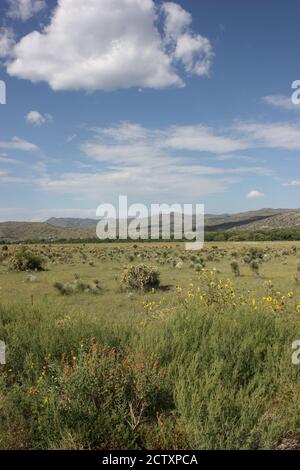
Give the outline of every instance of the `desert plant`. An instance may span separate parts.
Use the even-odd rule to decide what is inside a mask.
[[[195,269],[196,272],[201,272],[202,268],[203,268],[201,264],[196,264]]]
[[[240,276],[240,270],[239,265],[237,261],[232,261],[230,265],[231,267],[232,273],[236,276]]]
[[[124,286],[128,288],[137,289],[146,289],[158,287],[160,283],[160,273],[155,267],[142,264],[135,266],[131,265],[126,267],[122,275],[121,281]]]
[[[94,285],[87,284],[83,282],[80,278],[76,278],[74,281],[64,284],[60,282],[55,282],[53,286],[61,295],[69,295],[77,293],[86,293],[99,294],[103,291],[98,280],[94,281]]]
[[[28,251],[23,251],[16,254],[10,258],[9,263],[9,269],[16,271],[44,271],[44,261],[42,257],[34,254]]]
[[[250,264],[250,267],[253,273],[257,275],[259,275],[259,265],[257,261],[256,260],[252,260]]]

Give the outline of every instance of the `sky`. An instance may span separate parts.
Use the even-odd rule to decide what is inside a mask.
[[[184,203],[205,204],[205,213],[231,213],[268,207],[279,208],[300,208],[300,104],[292,102],[293,82],[300,79],[298,43],[300,39],[300,3],[293,0],[225,0],[178,0],[171,2],[142,0],[0,0],[0,79],[6,85],[6,104],[0,104],[0,220],[45,220],[50,217],[95,217],[97,207],[104,203],[117,204],[119,195],[127,195],[129,203],[159,204]]]

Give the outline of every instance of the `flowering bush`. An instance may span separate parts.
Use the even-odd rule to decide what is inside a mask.
[[[163,377],[154,358],[141,353],[137,356],[129,349],[125,351],[118,351],[115,347],[103,346],[94,340],[87,349],[83,344],[77,353],[71,352],[68,356],[63,355],[61,362],[46,363],[41,370],[37,372],[32,384],[27,390],[30,413],[34,418],[32,422],[32,434],[41,447],[47,445],[43,441],[49,439],[48,430],[50,425],[52,441],[59,443],[61,435],[71,433],[76,436],[83,446],[91,446],[95,448],[124,448],[128,445],[133,448],[138,439],[140,428],[147,424],[149,420],[155,419],[156,413],[167,406],[169,400],[163,388]]]

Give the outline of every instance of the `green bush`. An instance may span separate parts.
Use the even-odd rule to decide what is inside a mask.
[[[146,289],[155,288],[160,285],[160,273],[155,267],[142,264],[135,266],[129,265],[124,271],[122,275],[121,281],[123,285],[127,288],[136,289]]]
[[[23,251],[16,254],[10,258],[9,262],[9,266],[11,270],[18,271],[44,271],[44,261],[42,257],[34,254],[29,251]]]
[[[170,387],[174,392],[176,412],[185,428],[186,437],[189,449],[273,449],[286,436],[297,436],[300,425],[299,413],[300,399],[299,388],[300,368],[292,365],[291,358],[291,345],[294,338],[298,337],[300,330],[300,321],[288,322],[286,318],[280,319],[269,313],[261,310],[256,311],[247,307],[241,307],[235,310],[225,307],[219,311],[213,307],[203,309],[196,298],[187,309],[179,308],[175,314],[162,325],[154,325],[146,332],[144,341],[148,347],[159,359],[159,363],[166,372]]]
[[[119,351],[109,346],[101,346],[94,340],[91,346],[70,353],[59,361],[51,360],[34,373],[23,390],[25,396],[22,401],[23,413],[30,416],[29,437],[35,449],[70,447],[100,449],[115,448],[113,449],[137,448],[140,442],[140,434],[146,423],[151,422],[162,409],[168,406],[169,398],[163,385],[156,361],[151,356],[135,355],[131,350]]]
[[[236,276],[240,276],[240,270],[239,265],[237,261],[232,261],[230,265],[231,267],[232,273]]]
[[[252,260],[254,261],[251,261],[250,266],[251,270],[255,273],[253,274],[259,275],[259,264],[256,260]]]

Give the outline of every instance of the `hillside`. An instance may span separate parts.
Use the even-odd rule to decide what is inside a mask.
[[[40,239],[52,241],[63,239],[72,239],[92,237],[96,234],[94,229],[71,229],[60,227],[56,227],[46,223],[20,222],[4,222],[0,224],[0,240],[10,242],[14,242],[34,240],[40,240]]]
[[[97,220],[96,219],[92,219],[70,218],[56,218],[54,217],[47,220],[46,223],[53,226],[67,228],[95,228],[97,224]]]
[[[261,218],[248,223],[242,225],[238,225],[234,226],[231,230],[259,231],[260,230],[269,230],[289,228],[296,229],[300,229],[300,211],[285,211],[287,212],[280,213],[276,215],[270,216],[266,218]]]
[[[96,238],[95,230],[97,222],[95,219],[61,218],[53,218],[43,222],[4,222],[0,223],[0,241],[13,242],[35,240],[45,240],[54,241],[64,239],[75,239]],[[210,214],[205,216],[205,225],[206,231],[252,231],[282,229],[300,229],[300,210],[282,209],[263,209],[256,211],[252,211],[235,214],[231,214],[214,215]],[[150,220],[143,224],[145,231]]]
[[[250,230],[250,231],[262,229],[262,225],[267,230],[275,228],[293,228],[294,220],[293,215],[297,213],[300,218],[300,211],[288,209],[261,209],[256,211],[251,211],[228,215],[222,215],[210,216],[205,218],[205,225],[208,230],[216,231],[223,230]],[[277,223],[273,223],[273,219],[277,217],[284,217],[285,220],[280,227]],[[260,224],[261,224],[261,228],[256,228]]]

